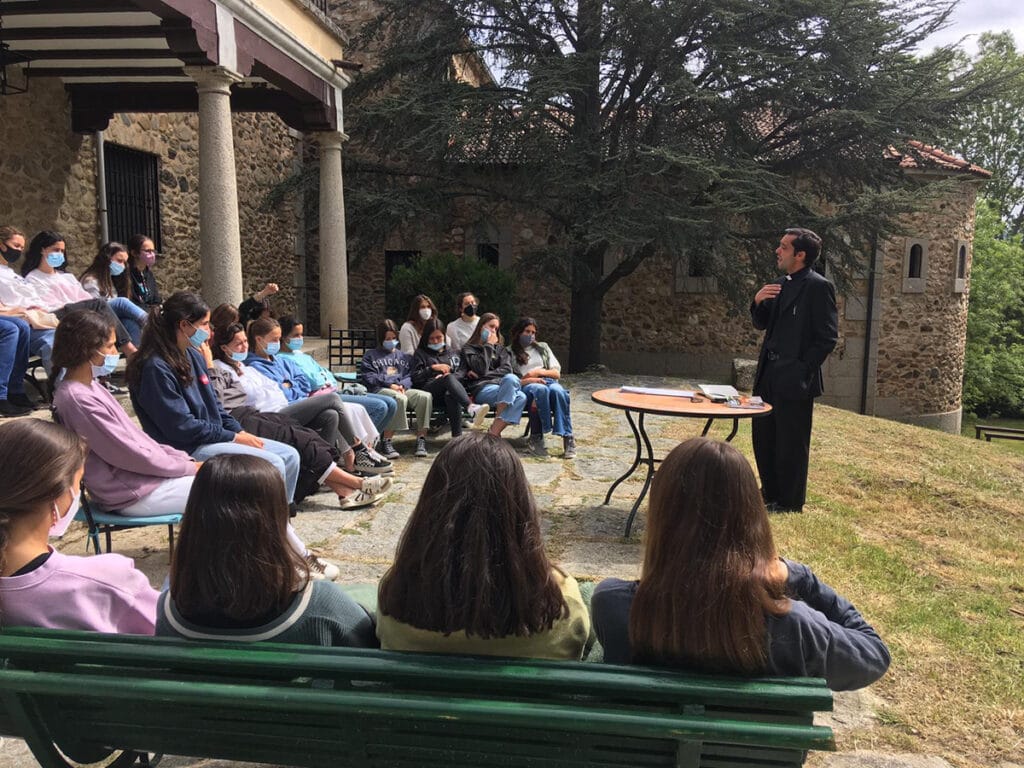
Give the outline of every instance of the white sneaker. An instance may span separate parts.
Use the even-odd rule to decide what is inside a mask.
[[[368,493],[362,490],[358,490],[340,500],[339,508],[343,510],[355,509],[370,506],[381,498],[383,494],[376,494]]]
[[[480,429],[483,427],[484,421],[490,410],[490,405],[485,403],[486,404],[472,404],[468,407],[468,411],[473,418],[472,425],[472,429]]]
[[[337,565],[321,559],[311,551],[308,551],[304,559],[309,569],[310,575],[314,580],[322,580],[335,581],[340,575],[340,570]]]
[[[372,496],[378,496],[388,491],[393,483],[392,478],[385,476],[371,476],[363,479],[361,485],[361,491]]]
[[[419,457],[427,457],[428,455],[425,437],[418,436],[416,442],[416,446],[414,456]]]

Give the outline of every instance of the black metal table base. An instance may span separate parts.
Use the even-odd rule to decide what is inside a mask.
[[[629,538],[635,517],[651,486],[656,464],[663,460],[654,457],[652,444],[645,428],[645,412],[640,411],[638,420],[634,421],[631,409],[624,409],[627,421],[633,434],[635,442],[635,454],[633,462],[627,470],[611,484],[602,505],[609,505],[614,490],[642,465],[646,466],[646,475],[641,492],[632,506],[626,522],[624,537]],[[724,441],[730,442],[738,432],[739,421],[738,417],[732,417],[732,429]],[[708,418],[700,435],[706,436],[715,418]]]

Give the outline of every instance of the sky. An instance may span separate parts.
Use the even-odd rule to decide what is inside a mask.
[[[961,0],[953,13],[951,26],[929,39],[930,47],[955,42],[963,36],[972,36],[963,42],[965,50],[971,53],[976,52],[976,38],[981,32],[1010,30],[1014,33],[1018,50],[1024,50],[1024,2],[1020,0]]]

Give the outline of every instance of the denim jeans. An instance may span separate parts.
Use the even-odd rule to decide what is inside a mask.
[[[542,432],[546,434],[552,432],[556,435],[565,436],[573,434],[570,410],[570,399],[569,392],[559,384],[557,380],[548,379],[546,384],[536,383],[526,384],[523,389],[527,396],[527,406],[531,402],[535,402],[537,406],[537,415]]]
[[[108,300],[108,304],[131,337],[133,343],[138,346],[140,342],[142,327],[146,323],[147,312],[125,297],[117,297]]]
[[[32,328],[30,335],[30,354],[40,356],[44,369],[48,375],[51,372],[52,364],[52,350],[55,333],[55,329],[36,329]]]
[[[300,468],[299,454],[294,447],[270,439],[262,439],[264,445],[263,450],[232,442],[204,444],[190,454],[197,461],[202,461],[222,454],[249,455],[262,458],[272,464],[281,474],[284,479],[288,503],[293,502]]]
[[[475,392],[474,401],[478,404],[487,404],[493,407],[498,403],[503,403],[507,406],[498,417],[503,421],[510,424],[518,424],[527,401],[527,396],[522,390],[519,378],[513,374],[505,374],[499,384],[486,384]]]
[[[24,393],[24,378],[28,364],[31,330],[27,322],[20,318],[0,316],[0,400],[6,400],[9,394]]]

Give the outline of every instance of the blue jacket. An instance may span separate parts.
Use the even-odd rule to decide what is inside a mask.
[[[264,358],[250,352],[244,363],[256,369],[279,384],[289,402],[295,402],[307,398],[313,390],[309,379],[297,364],[286,355],[276,355],[269,358]],[[290,386],[283,386],[287,382]]]
[[[131,402],[144,431],[156,441],[189,453],[206,444],[234,441],[235,434],[243,431],[241,425],[224,411],[208,378],[204,360],[198,352],[190,347],[185,351],[193,368],[193,381],[187,385],[183,384],[169,364],[161,357],[151,357],[144,362],[139,385],[130,389]]]
[[[377,392],[384,388],[388,388],[393,384],[400,384],[406,389],[414,388],[411,377],[413,357],[398,349],[388,352],[381,348],[374,348],[366,352],[358,367],[359,377],[370,392]]]

